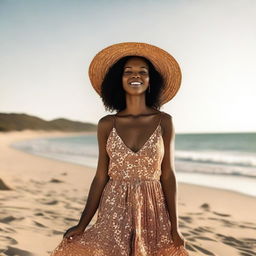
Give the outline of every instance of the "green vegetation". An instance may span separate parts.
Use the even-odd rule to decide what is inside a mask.
[[[0,132],[17,131],[28,130],[26,129],[33,130],[45,130],[49,131],[53,130],[64,131],[96,131],[97,125],[90,123],[85,123],[77,121],[74,121],[62,118],[56,119],[49,121],[44,120],[35,116],[25,114],[9,113],[0,113]]]

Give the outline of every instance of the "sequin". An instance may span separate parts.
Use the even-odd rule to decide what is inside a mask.
[[[82,235],[78,236],[68,243],[65,237],[49,256],[136,256],[189,256],[184,246],[174,247],[171,232],[171,224],[160,180],[161,172],[161,164],[164,154],[164,146],[160,123],[148,139],[141,149],[135,152],[126,146],[114,127],[112,129],[107,140],[106,149],[110,159],[108,173],[110,178],[105,187],[102,194],[99,205],[97,219],[95,223],[84,231]]]

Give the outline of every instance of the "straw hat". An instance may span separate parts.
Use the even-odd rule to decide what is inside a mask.
[[[150,60],[158,72],[162,75],[164,83],[164,87],[161,95],[160,96],[160,101],[162,105],[171,100],[176,94],[180,87],[182,77],[181,72],[179,65],[175,59],[167,52],[160,48],[150,44],[145,43],[133,42],[124,42],[111,45],[98,52],[91,62],[89,68],[89,76],[91,83],[93,87],[100,96],[101,94],[101,85],[108,70],[114,64],[121,58],[129,55],[142,56]]]

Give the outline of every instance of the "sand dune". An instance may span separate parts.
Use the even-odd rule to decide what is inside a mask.
[[[0,133],[0,255],[41,256],[48,256],[61,240],[64,232],[70,227],[76,224],[84,207],[91,182],[96,169],[35,156],[19,151],[8,146],[11,142],[44,136],[69,136],[77,133],[23,131],[23,132]],[[186,184],[179,184],[179,216],[180,230],[187,241],[186,248],[190,251],[190,255],[222,255],[228,256],[245,255],[256,255],[256,198],[243,195],[238,193]],[[96,221],[97,212],[93,219],[88,227]]]

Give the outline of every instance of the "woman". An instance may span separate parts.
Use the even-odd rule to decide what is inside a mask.
[[[97,133],[99,149],[99,156],[97,169],[89,193],[87,203],[78,224],[68,229],[63,236],[63,239],[50,256],[67,255],[82,256],[86,255],[101,256],[127,255],[138,256],[164,256],[177,255],[184,256],[189,254],[184,247],[184,240],[178,229],[176,205],[176,181],[174,171],[174,140],[175,134],[171,115],[159,110],[161,106],[175,96],[180,86],[181,76],[179,65],[171,55],[158,47],[149,44],[141,43],[126,42],[112,45],[104,49],[95,56],[89,67],[89,74],[93,87],[101,97],[106,108],[111,110],[115,109],[119,112],[114,115],[107,115],[99,120]],[[98,213],[97,220],[90,228],[86,229],[97,209]]]

